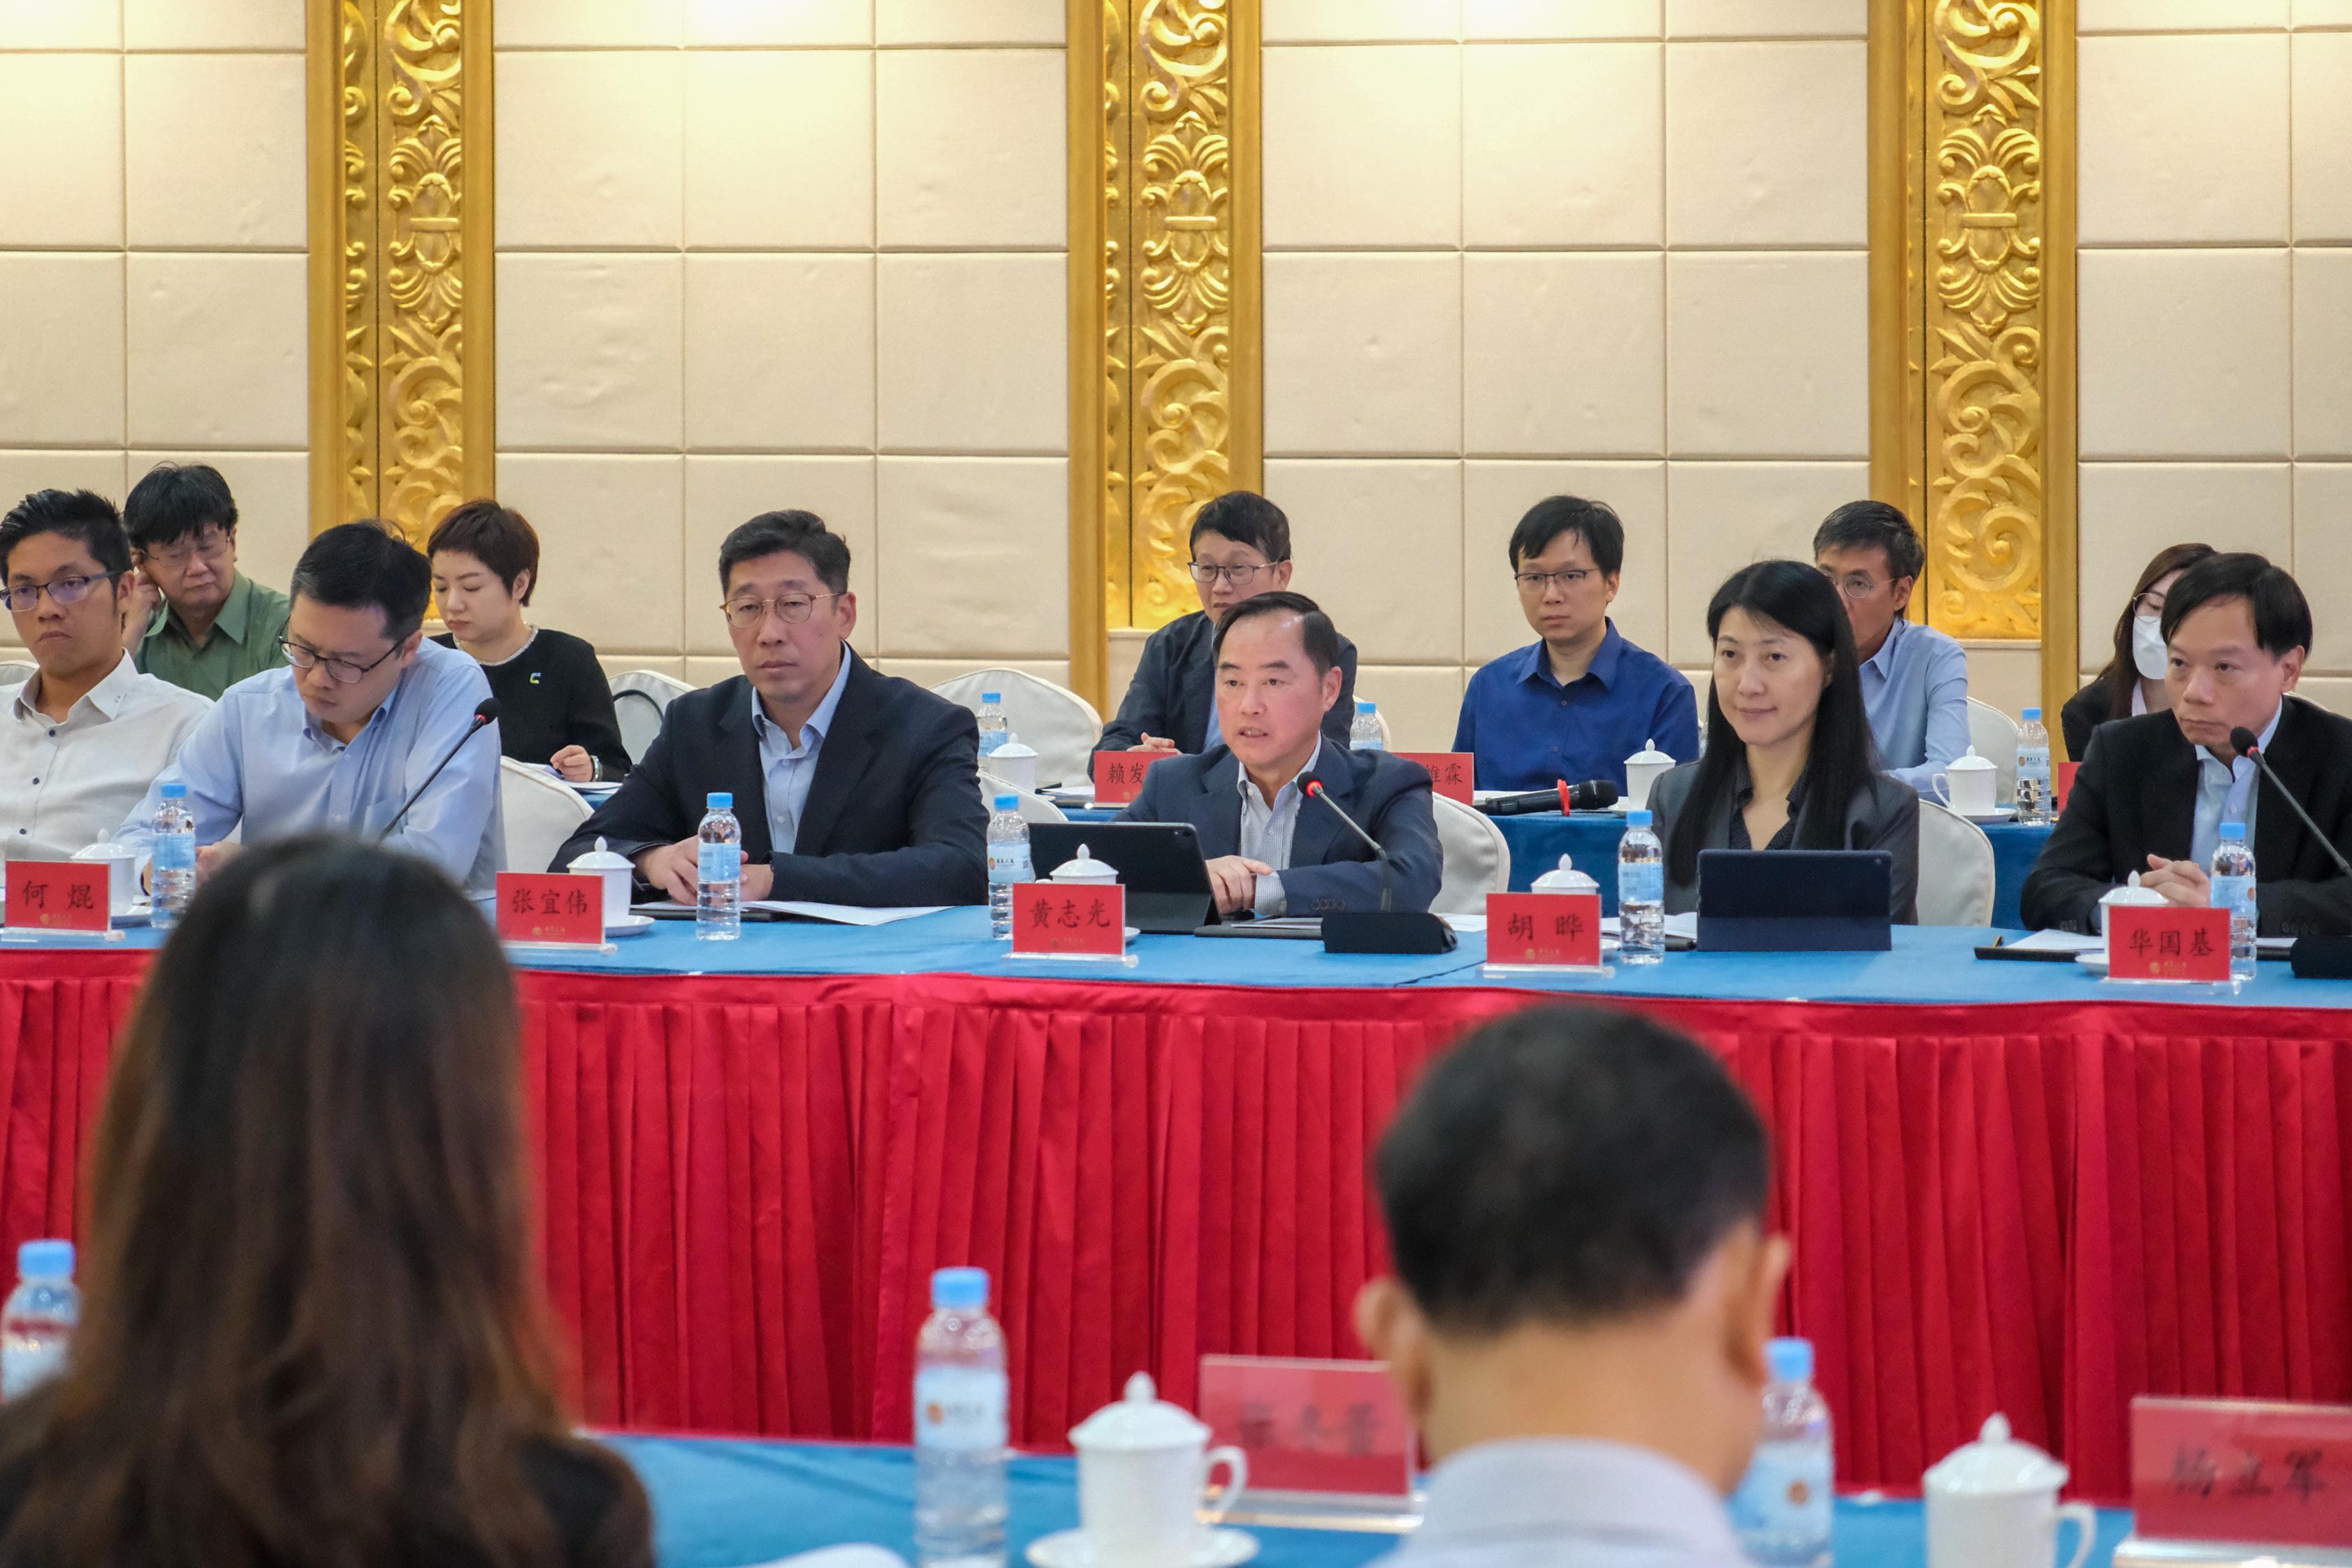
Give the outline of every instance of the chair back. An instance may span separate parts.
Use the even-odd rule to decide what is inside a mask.
[[[592,815],[591,808],[578,793],[545,772],[501,757],[499,779],[506,868],[509,871],[540,872],[547,870],[556,853]]]
[[[633,763],[642,762],[652,742],[658,736],[666,709],[671,700],[694,689],[688,683],[660,672],[642,669],[625,672],[609,679],[624,745]]]
[[[1104,725],[1096,708],[1076,692],[1023,671],[992,667],[960,676],[930,688],[936,693],[978,714],[985,692],[997,692],[1014,737],[1037,752],[1036,779],[1044,784],[1066,784],[1086,781],[1092,754]]]
[[[978,774],[980,793],[983,805],[992,812],[996,795],[1009,793],[1016,796],[1018,810],[1024,821],[1030,823],[1062,823],[1067,820],[1066,814],[1051,801],[1040,795],[1021,788],[983,770]]]
[[[1980,758],[1993,763],[1996,768],[1996,805],[2006,809],[2016,798],[2016,752],[2022,725],[2000,710],[1971,697],[1968,701],[1969,742]]]
[[[1920,803],[1918,860],[1920,870],[1916,915],[1920,925],[1981,927],[1990,923],[1995,896],[1995,856],[1986,831],[1937,802],[1923,797]]]
[[[1488,893],[1507,891],[1510,871],[1509,846],[1499,827],[1486,815],[1452,798],[1433,796],[1435,823],[1443,854],[1441,886],[1430,909],[1439,914],[1484,914]]]

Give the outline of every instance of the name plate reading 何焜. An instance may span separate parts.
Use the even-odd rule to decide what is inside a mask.
[[[603,920],[603,886],[601,878],[563,873],[499,873],[497,879],[498,933],[503,942],[600,946],[604,938]]]
[[[2109,978],[2118,980],[2228,983],[2230,979],[2230,914],[2223,909],[2117,905],[2107,910]]]
[[[1099,806],[1125,805],[1132,803],[1142,789],[1149,769],[1159,762],[1181,754],[1171,751],[1101,751],[1094,753],[1095,805]]]
[[[1434,794],[1467,805],[1474,805],[1475,759],[1473,753],[1402,752],[1395,754],[1405,760],[1422,765],[1431,775]]]
[[[1488,894],[1486,901],[1486,949],[1488,963],[1516,966],[1596,968],[1601,964],[1601,906],[1598,893],[1543,892]]]
[[[103,932],[110,929],[110,866],[102,861],[10,861],[5,868],[5,924],[12,930],[81,931]]]
[[[1016,884],[1013,892],[1012,952],[1020,956],[1121,956],[1125,951],[1124,888],[1117,883],[1084,884],[1045,881]]]

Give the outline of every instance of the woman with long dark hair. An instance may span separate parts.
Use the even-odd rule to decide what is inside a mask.
[[[652,1560],[647,1501],[618,1458],[573,1435],[553,1391],[523,1165],[517,1025],[510,978],[489,927],[457,889],[424,861],[350,840],[311,837],[248,849],[208,881],[156,961],[117,1056],[89,1161],[81,1322],[60,1377],[0,1413],[0,1563],[55,1568],[645,1568]]]
[[[1665,908],[1676,913],[1696,908],[1700,852],[1708,848],[1885,849],[1895,860],[1891,917],[1903,924],[1916,921],[1919,804],[1916,793],[1881,773],[1863,699],[1850,623],[1834,585],[1811,564],[1772,560],[1736,572],[1716,594],[1706,615],[1713,657],[1705,751],[1700,761],[1677,767],[1660,779],[1650,796],[1666,853]]]
[[[2113,655],[2102,671],[2065,703],[2060,712],[2067,756],[2079,762],[2085,756],[2096,727],[2109,721],[2170,709],[2171,700],[2165,680],[2168,665],[2167,650],[2159,627],[2168,591],[2185,570],[2216,552],[2212,545],[2185,542],[2160,551],[2146,566],[2116,624],[2112,638]]]

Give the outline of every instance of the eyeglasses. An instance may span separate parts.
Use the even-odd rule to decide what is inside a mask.
[[[1884,584],[1866,574],[1855,573],[1841,577],[1824,568],[1822,573],[1845,599],[1855,601],[1865,599]]]
[[[771,613],[788,625],[803,624],[809,619],[818,600],[839,598],[842,595],[830,593],[817,595],[788,595],[772,599],[734,599],[721,605],[722,611],[730,626],[739,631],[751,631],[762,625]]]
[[[1270,564],[1241,564],[1223,566],[1208,563],[1194,561],[1188,563],[1188,571],[1193,581],[1205,586],[1214,584],[1220,576],[1235,587],[1244,587],[1254,582],[1260,573],[1273,570]]]
[[[2167,595],[2151,591],[2141,595],[2134,602],[2135,614],[2141,616],[2160,617],[2166,606]]]
[[[375,659],[365,664],[341,658],[322,655],[318,651],[282,637],[277,641],[290,665],[296,669],[305,671],[323,664],[331,679],[341,684],[355,684],[397,652],[401,645],[396,643]]]
[[[1580,588],[1585,581],[1596,574],[1593,568],[1573,568],[1556,572],[1533,572],[1514,574],[1514,580],[1522,595],[1538,595],[1548,593],[1555,584],[1570,591]]]
[[[94,575],[68,575],[44,584],[21,584],[9,587],[0,594],[9,610],[16,613],[28,613],[37,608],[41,595],[46,593],[60,606],[72,605],[89,596],[100,584],[111,582],[121,574],[102,574]]]
[[[145,559],[161,562],[175,569],[183,570],[199,557],[208,563],[216,563],[225,557],[231,542],[227,534],[215,531],[200,537],[194,542],[164,549],[141,552]]]

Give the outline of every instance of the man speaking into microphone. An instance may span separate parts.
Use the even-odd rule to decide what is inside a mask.
[[[115,837],[147,853],[163,784],[184,782],[194,823],[200,878],[235,848],[222,841],[241,825],[247,844],[319,830],[373,837],[429,861],[477,896],[492,896],[502,860],[498,730],[476,716],[490,688],[478,662],[424,639],[421,629],[430,599],[430,570],[425,557],[385,524],[365,521],[329,529],[312,540],[295,568],[283,650],[288,664],[230,686]]]
[[[1429,774],[1419,765],[1382,752],[1342,752],[1322,733],[1322,721],[1342,689],[1339,637],[1330,621],[1310,598],[1284,590],[1257,595],[1235,605],[1218,630],[1213,656],[1220,743],[1197,755],[1179,755],[1155,764],[1120,820],[1192,824],[1198,833],[1221,916],[1269,918],[1379,910],[1425,911],[1438,892],[1443,867]],[[1387,853],[1385,868],[1332,805],[1363,826]],[[1328,799],[1310,799],[1307,786],[1319,783]]]
[[[2269,936],[2352,933],[2352,878],[2343,876],[2335,848],[2352,844],[2352,722],[2293,696],[2313,638],[2311,610],[2294,578],[2257,553],[2215,554],[2188,569],[2168,593],[2160,627],[2167,647],[2170,710],[2112,721],[2097,730],[2061,820],[2021,891],[2021,913],[2029,927],[2097,931],[2102,897],[2137,870],[2143,884],[2178,905],[2210,904],[2210,870],[2223,823],[2242,823],[2256,859],[2259,933]],[[2263,780],[2255,760],[2231,741],[2252,737],[2275,778]],[[2305,809],[2328,843],[2315,837],[2282,788]]]

